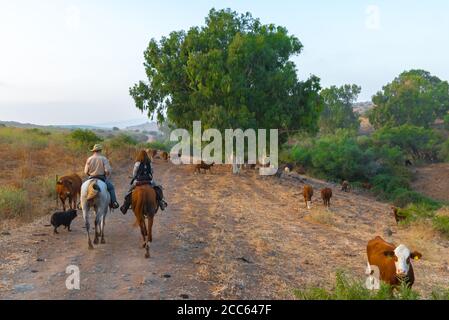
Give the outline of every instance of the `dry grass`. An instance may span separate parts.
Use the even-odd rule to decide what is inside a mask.
[[[318,207],[309,215],[305,218],[307,220],[313,223],[313,222],[324,225],[329,226],[336,226],[336,222],[335,215],[333,212],[328,209],[320,207]]]
[[[0,217],[0,230],[13,227],[47,214],[62,207],[56,198],[55,187],[56,177],[76,173],[83,177],[83,171],[85,160],[89,155],[88,149],[81,150],[67,139],[67,132],[55,131],[46,132],[35,130],[12,128],[0,128],[0,173],[0,184],[4,190],[0,194],[0,204],[7,201],[8,210],[2,210],[3,214]],[[135,148],[122,148],[117,150],[108,150],[112,164],[117,163],[124,159],[134,158]]]

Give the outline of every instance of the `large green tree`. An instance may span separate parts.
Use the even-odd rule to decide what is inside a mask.
[[[447,81],[443,81],[424,70],[411,70],[401,74],[373,97],[373,103],[377,106],[370,113],[369,119],[374,128],[399,126],[405,124],[428,127],[438,118],[443,118],[449,109],[449,85]]]
[[[283,27],[263,24],[249,14],[240,15],[228,9],[218,11],[212,8],[203,27],[193,27],[186,31],[173,32],[159,41],[151,40],[144,54],[147,81],[141,81],[130,88],[130,94],[134,98],[137,109],[148,112],[150,117],[156,114],[160,122],[166,118],[178,127],[191,129],[193,120],[202,120],[203,127],[220,129],[231,128],[277,128],[284,132],[295,130],[316,131],[318,118],[321,110],[320,81],[315,75],[304,81],[298,81],[295,64],[289,59],[294,55],[298,55],[302,49],[302,44]]]
[[[361,87],[348,84],[340,87],[332,86],[329,88],[323,89],[320,94],[322,98],[324,107],[319,120],[320,131],[324,133],[333,133],[338,129],[349,129],[358,130],[360,126],[359,115],[353,111],[353,106],[357,99],[357,98],[361,91]]]

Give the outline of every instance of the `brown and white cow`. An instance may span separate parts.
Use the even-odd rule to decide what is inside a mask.
[[[311,209],[312,200],[313,192],[313,187],[310,185],[305,185],[303,190],[303,194],[304,198],[307,208],[307,209]]]
[[[369,266],[376,266],[379,270],[379,279],[392,286],[400,285],[403,281],[411,288],[415,280],[414,272],[411,260],[418,260],[423,256],[418,251],[411,252],[409,248],[402,244],[398,246],[387,242],[378,236],[368,242],[367,251],[368,262]]]

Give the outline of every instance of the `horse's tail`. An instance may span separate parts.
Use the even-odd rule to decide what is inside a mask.
[[[96,198],[98,194],[99,194],[101,190],[99,186],[98,187],[97,182],[94,182],[90,184],[87,191],[87,200],[90,201]]]

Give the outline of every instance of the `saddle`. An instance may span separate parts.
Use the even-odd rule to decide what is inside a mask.
[[[136,181],[136,187],[146,185],[154,186],[152,184],[152,181],[148,180],[144,181]]]

